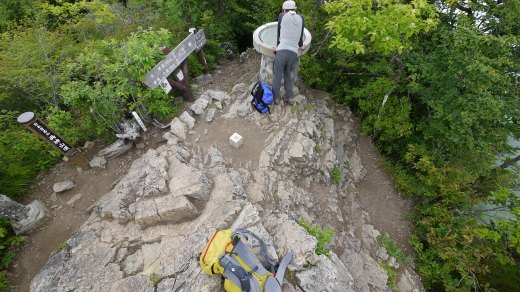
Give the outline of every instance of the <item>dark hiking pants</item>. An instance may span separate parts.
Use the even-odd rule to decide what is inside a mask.
[[[293,69],[297,62],[298,57],[296,53],[292,51],[288,50],[280,50],[276,52],[274,63],[274,70],[273,91],[273,95],[274,99],[278,101],[278,99],[280,96],[280,91],[282,76],[282,74],[284,78],[285,100],[289,100],[294,97],[292,80],[291,75]]]

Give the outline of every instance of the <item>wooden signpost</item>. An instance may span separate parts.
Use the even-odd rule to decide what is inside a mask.
[[[190,28],[190,33],[179,45],[172,50],[165,46],[161,48],[166,57],[157,64],[151,71],[146,74],[144,82],[148,86],[153,89],[161,86],[167,94],[172,88],[179,92],[188,100],[193,100],[193,95],[191,92],[189,84],[188,65],[187,58],[191,52],[196,51],[199,62],[205,67],[206,72],[209,72],[209,70],[202,48],[206,42],[206,39],[203,30],[199,30],[195,33],[195,28]]]
[[[87,160],[81,153],[77,151],[67,142],[57,134],[44,123],[32,112],[26,112],[18,116],[17,121],[22,124],[31,131],[39,136],[40,138],[48,143],[61,153],[68,157],[72,161],[78,166],[84,169],[90,169],[90,166]]]

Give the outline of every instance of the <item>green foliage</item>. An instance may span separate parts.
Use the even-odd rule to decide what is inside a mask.
[[[292,271],[288,269],[287,271],[286,269],[286,273],[284,277],[287,281],[292,282],[292,281],[296,281],[296,271]]]
[[[18,124],[15,119],[19,113],[4,110],[0,110],[0,166],[0,184],[2,187],[2,193],[10,197],[15,197],[22,194],[25,190],[27,185],[36,175],[39,171],[47,169],[54,163],[59,156],[59,154],[34,134]]]
[[[474,285],[477,275],[485,275],[491,272],[489,263],[494,261],[503,265],[513,265],[514,261],[510,258],[508,250],[513,243],[508,240],[509,234],[479,222],[476,218],[477,213],[470,209],[464,211],[460,210],[451,210],[441,205],[425,205],[419,208],[416,226],[416,235],[411,241],[417,252],[420,261],[419,270],[426,286],[431,289],[442,287],[450,287],[455,288],[470,287]],[[518,226],[518,218],[516,221],[515,225]]]
[[[308,103],[307,102],[304,106],[305,109],[310,112],[314,110],[315,107],[314,104]]]
[[[5,291],[8,287],[9,289],[9,279],[5,272],[3,271],[1,272],[0,273],[0,291]]]
[[[333,38],[319,35],[314,39],[310,53],[302,58],[302,72],[305,82],[330,92],[337,101],[348,104],[362,119],[363,132],[372,136],[381,151],[399,189],[409,195],[414,196],[418,206],[414,217],[415,233],[413,243],[418,255],[417,267],[428,290],[481,289],[491,277],[486,276],[495,272],[489,266],[517,266],[513,256],[518,247],[518,199],[511,190],[518,188],[518,175],[495,166],[504,153],[512,153],[508,137],[520,138],[520,105],[518,75],[520,71],[518,48],[519,32],[517,23],[520,19],[520,5],[509,3],[505,5],[487,1],[474,1],[470,4],[460,1],[438,2],[439,12],[424,1],[403,2],[347,0],[329,2],[325,6],[331,17],[326,25]],[[500,210],[509,216],[496,219],[488,210]],[[306,25],[317,29],[321,22],[317,19]],[[321,8],[311,14],[320,15]]]
[[[315,251],[318,256],[322,254],[327,256],[330,249],[330,245],[332,242],[332,238],[335,234],[334,230],[324,227],[320,225],[313,225],[303,219],[298,220],[298,224],[306,230],[308,234],[314,236],[317,240],[317,246]]]
[[[77,47],[71,36],[54,31],[49,31],[43,28],[31,28],[17,27],[0,35],[0,67],[5,69],[0,71],[0,91],[5,93],[4,100],[9,109],[22,111],[38,109],[44,109],[45,107],[59,104],[59,86],[69,78],[64,66],[76,51]]]
[[[66,254],[70,256],[71,248],[71,246],[65,241],[60,243],[59,243],[56,248],[57,248],[58,252],[63,251],[65,251]]]
[[[12,247],[19,246],[23,242],[24,238],[21,236],[15,236],[12,231],[9,222],[5,219],[1,218],[0,221],[0,269],[3,270],[7,268],[12,261],[15,254],[10,250]]]
[[[154,273],[152,273],[149,278],[152,283],[154,287],[157,287],[160,282],[162,281],[162,277]]]
[[[91,1],[73,1],[69,2],[65,1],[40,2],[35,5],[40,10],[35,21],[39,24],[44,25],[51,30],[59,29],[65,30],[70,34],[75,34],[79,37],[86,38],[101,38],[112,33],[123,24],[118,23],[117,17],[113,12],[109,4],[97,0]]]
[[[66,241],[64,242],[62,242],[58,244],[56,248],[57,248],[58,251],[64,250],[69,248],[69,247]]]
[[[161,29],[156,31],[141,30],[131,34],[124,42],[115,40],[94,42],[79,55],[76,62],[69,65],[76,79],[62,86],[63,101],[66,105],[74,108],[89,127],[94,128],[96,134],[108,139],[117,128],[117,123],[124,114],[136,109],[156,116],[162,120],[172,116],[176,111],[172,98],[165,94],[160,87],[155,90],[142,86],[142,77],[153,68],[162,55],[159,49],[162,45],[170,43],[172,36],[168,31]],[[80,128],[76,125],[76,131],[82,132]]]
[[[84,130],[89,130],[84,127],[86,124],[79,120],[74,119],[71,112],[65,111],[54,107],[50,109],[50,113],[47,119],[47,123],[55,132],[60,134],[60,136],[71,144],[78,145],[79,142],[84,140],[85,134]]]
[[[25,12],[29,7],[31,1],[27,0],[3,0],[0,4],[0,33],[6,30],[10,22],[16,21],[21,19],[25,14]]]
[[[397,285],[397,274],[395,270],[389,265],[386,263],[381,261],[377,261],[380,266],[384,269],[388,277],[387,284],[389,286],[392,288],[392,291],[399,291]]]
[[[399,189],[415,198],[418,205],[414,219],[415,235],[412,241],[418,256],[417,267],[428,290],[480,290],[479,281],[492,284],[488,288],[500,287],[496,279],[516,279],[520,238],[518,199],[511,190],[518,188],[518,173],[495,166],[500,157],[513,151],[507,137],[520,138],[520,104],[518,74],[520,67],[519,35],[520,1],[437,1],[434,6],[423,0],[403,2],[358,0],[318,1],[303,0],[297,2],[299,12],[305,16],[306,26],[314,35],[311,50],[301,59],[303,80],[308,85],[329,91],[337,102],[349,105],[362,119],[363,132],[371,135],[382,153]],[[250,0],[129,1],[126,9],[116,1],[5,1],[0,2],[0,83],[0,106],[5,109],[0,116],[0,182],[3,193],[13,196],[23,193],[25,187],[38,171],[50,166],[59,154],[14,121],[18,112],[33,111],[73,144],[81,143],[83,139],[111,139],[121,117],[136,109],[146,121],[151,116],[164,120],[177,112],[171,98],[159,89],[151,90],[142,84],[143,76],[163,57],[158,48],[163,45],[173,46],[183,40],[189,27],[204,28],[208,41],[204,49],[210,66],[214,66],[216,58],[224,52],[224,42],[235,51],[250,45],[251,31],[263,22],[276,20],[282,2],[271,0],[261,2]],[[202,73],[202,66],[190,55],[190,75]],[[501,209],[508,217],[494,218],[487,209]],[[338,167],[330,178],[342,178]],[[315,233],[326,234],[320,227]],[[0,287],[5,284],[0,274]]]
[[[320,145],[319,144],[315,144],[314,149],[315,152],[320,153],[321,153],[322,150]]]
[[[330,170],[330,174],[331,182],[334,184],[338,184],[341,182],[342,178],[341,170],[340,170],[339,166],[335,166]]]
[[[298,105],[297,104],[293,104],[291,107],[291,113],[294,114],[296,113],[298,109]]]
[[[516,264],[505,265],[495,262],[490,262],[490,269],[492,273],[485,275],[481,276],[480,282],[486,282],[490,283],[490,287],[494,288],[498,291],[516,291],[518,288],[518,281],[511,281],[511,279],[520,279],[520,265]],[[518,263],[518,256],[516,260]]]
[[[19,246],[23,242],[24,238],[21,236],[15,236],[8,221],[8,220],[2,218],[0,221],[0,284],[0,292],[7,288],[9,283],[8,278],[5,271],[11,263],[15,255],[16,254],[12,251],[13,247]]]
[[[413,1],[409,4],[401,3],[389,0],[340,0],[329,2],[325,7],[326,11],[333,15],[332,20],[328,22],[327,28],[334,32],[334,38],[331,44],[348,53],[365,54],[368,50],[386,55],[395,52],[402,52],[410,48],[412,44],[412,37],[424,31],[428,31],[435,27],[437,22],[436,17],[437,13],[435,8],[425,0],[419,0]]]
[[[222,43],[227,42],[237,45],[243,50],[247,46],[251,46],[251,32],[263,23],[263,18],[266,13],[272,13],[272,11],[266,10],[262,2],[250,0],[226,0],[222,1],[210,0],[189,0],[185,1],[176,1],[168,4],[170,11],[175,11],[175,15],[166,16],[173,20],[176,16],[190,27],[202,28],[208,39],[216,40]]]
[[[506,138],[511,134],[518,136],[520,131],[512,117],[520,115],[520,104],[515,77],[507,73],[520,70],[520,66],[509,59],[511,49],[507,43],[493,36],[485,35],[473,28],[461,27],[455,31],[443,26],[433,34],[432,42],[425,42],[423,50],[428,52],[428,55],[421,51],[413,54],[410,63],[411,77],[413,81],[410,85],[412,92],[420,95],[425,107],[430,111],[430,115],[419,123],[418,127],[427,143],[433,143],[433,148],[442,149],[441,156],[449,152],[453,154],[446,158],[458,161],[462,157],[466,164],[473,163],[476,172],[481,172],[493,165],[495,160],[494,153],[508,151],[509,146]],[[503,91],[513,93],[504,95]],[[458,155],[467,153],[461,157]]]
[[[398,263],[402,264],[407,265],[411,264],[411,258],[406,255],[390,238],[388,234],[384,234],[378,237],[378,239],[381,245],[387,250],[388,254],[396,259]]]

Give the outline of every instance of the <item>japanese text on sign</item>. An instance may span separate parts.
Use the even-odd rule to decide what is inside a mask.
[[[195,51],[198,51],[205,45],[206,41],[205,35],[203,30],[202,29],[198,31],[197,32],[195,35],[196,44],[196,48]]]
[[[206,42],[205,35],[202,29],[196,32],[195,34],[193,29],[190,34],[160,62],[149,72],[145,75],[145,84],[153,89],[157,88],[161,83],[162,80],[166,79],[188,56],[192,51],[199,51]]]
[[[37,121],[36,121],[29,125],[33,129],[38,133],[47,138],[51,142],[56,146],[54,147],[58,149],[63,153],[67,153],[72,147],[69,145],[45,126]]]

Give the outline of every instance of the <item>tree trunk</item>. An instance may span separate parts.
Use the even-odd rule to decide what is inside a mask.
[[[503,169],[507,168],[511,166],[517,162],[520,161],[520,155],[517,156],[517,157],[507,160],[499,166],[499,167]]]

